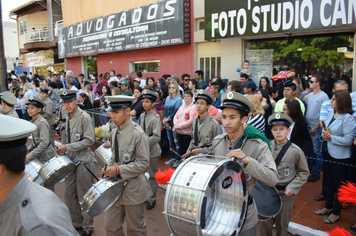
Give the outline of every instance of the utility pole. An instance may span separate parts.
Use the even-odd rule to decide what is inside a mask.
[[[0,0],[0,18],[1,22],[0,27],[0,91],[2,92],[7,90],[7,73],[6,62],[4,52],[4,47],[3,32],[2,13],[2,4]]]

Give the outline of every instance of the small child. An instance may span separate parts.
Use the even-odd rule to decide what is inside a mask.
[[[245,60],[243,64],[243,67],[240,71],[240,77],[242,73],[243,74],[247,74],[249,78],[251,75],[251,71],[249,67],[250,67],[250,62],[247,60]]]
[[[289,128],[294,121],[287,115],[279,113],[275,113],[269,117],[268,122],[271,127],[274,138],[272,141],[272,155],[276,162],[278,177],[278,184],[275,186],[282,196],[282,210],[274,217],[267,221],[262,221],[258,223],[261,236],[272,236],[272,232],[273,224],[276,224],[276,236],[287,235],[287,232],[290,219],[296,194],[298,193],[308,178],[309,174],[307,161],[303,152],[298,146],[288,141],[287,136],[291,129]],[[281,158],[281,160],[279,154],[285,145],[289,145]]]

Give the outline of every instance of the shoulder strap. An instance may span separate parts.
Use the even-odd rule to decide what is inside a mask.
[[[233,150],[237,149],[241,148],[243,142],[245,138],[244,134],[236,144],[233,149],[235,149]]]
[[[284,155],[288,149],[291,145],[292,144],[289,140],[283,147],[275,160],[275,163],[277,167],[278,167],[278,166]]]

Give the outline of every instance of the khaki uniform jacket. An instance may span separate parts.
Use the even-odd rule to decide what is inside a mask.
[[[111,133],[112,162],[111,165],[118,165],[120,174],[123,180],[127,180],[128,182],[121,197],[118,202],[122,205],[136,205],[144,202],[149,199],[152,194],[149,183],[144,174],[149,166],[149,142],[148,137],[144,132],[140,126],[135,123],[130,119],[127,123],[120,127],[115,128]],[[115,162],[115,136],[117,130],[118,132],[117,138],[118,144],[119,162]]]
[[[191,136],[192,138],[189,146],[187,151],[191,151],[198,148],[201,154],[202,153],[207,153],[210,151],[210,147],[212,144],[214,138],[219,135],[222,134],[222,130],[219,123],[218,123],[208,112],[204,118],[200,120],[199,116],[193,120]],[[195,130],[196,122],[199,122],[198,127],[198,146],[194,145]]]
[[[240,163],[246,173],[245,174],[247,186],[249,193],[251,193],[256,184],[257,180],[260,180],[269,186],[274,186],[278,183],[278,178],[275,163],[271,153],[266,143],[259,139],[247,139],[242,146],[242,151],[251,158],[247,165]],[[212,154],[219,156],[226,156],[234,147],[239,140],[243,136],[241,135],[230,142],[227,135],[223,134],[216,137],[213,142],[213,148],[222,138],[222,141],[213,149]],[[248,207],[246,220],[241,232],[250,229],[258,223],[257,207],[254,202],[250,205]]]
[[[281,160],[277,168],[278,176],[278,185],[283,186],[290,190],[296,195],[300,190],[307,180],[309,175],[309,171],[307,161],[305,157],[304,152],[296,145],[292,143]],[[281,150],[285,144],[277,144],[273,139],[272,144],[272,154],[274,159],[276,159]]]
[[[11,116],[12,117],[19,118],[17,113],[15,109],[11,109],[10,111],[6,112],[4,112],[4,115]]]
[[[72,225],[71,218],[68,209],[60,199],[51,191],[39,185],[28,180],[26,173],[15,187],[0,205],[0,234],[5,236],[22,235],[36,236],[43,235],[56,235],[67,236],[79,235]]]
[[[30,121],[37,126],[37,128],[32,134],[33,142],[34,143],[29,146],[28,150],[31,152],[28,154],[31,159],[37,158],[41,160],[43,162],[45,162],[57,155],[54,149],[50,144],[50,135],[52,135],[49,124],[48,123],[42,116],[39,115],[34,119]]]
[[[143,122],[145,118],[146,135],[147,134],[148,135],[150,150],[150,156],[151,158],[158,157],[161,155],[161,147],[159,146],[159,142],[161,138],[161,126],[162,124],[159,116],[155,111],[155,110],[150,111],[147,115],[146,112],[141,113],[140,118],[140,125],[143,130]]]
[[[95,131],[93,121],[90,115],[78,107],[72,114],[68,114],[66,120],[66,126],[64,131],[66,135],[70,128],[70,143],[68,143],[68,136],[66,141],[67,155],[75,162],[82,161],[80,162],[88,163],[92,161],[94,156],[92,151],[90,148],[95,142]],[[68,126],[69,121],[69,127]]]
[[[54,125],[55,118],[54,113],[54,105],[52,101],[47,97],[44,101],[45,105],[44,109],[43,107],[43,112],[45,112],[41,114],[47,121],[50,126]]]

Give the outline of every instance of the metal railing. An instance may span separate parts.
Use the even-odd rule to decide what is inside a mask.
[[[28,31],[25,34],[25,43],[40,42],[49,41],[49,35],[48,28],[43,28],[41,29],[36,29]]]

